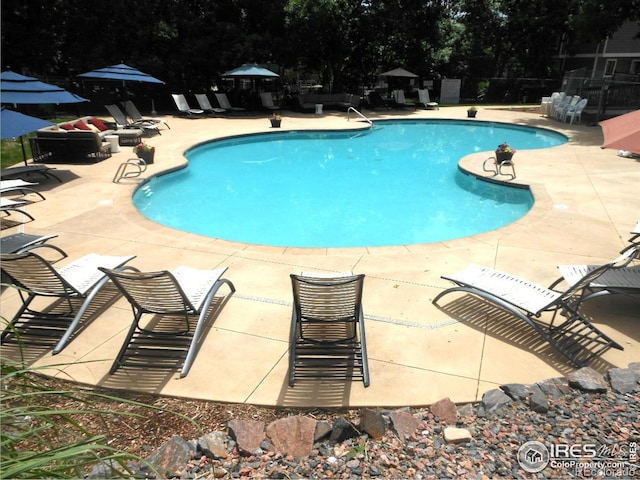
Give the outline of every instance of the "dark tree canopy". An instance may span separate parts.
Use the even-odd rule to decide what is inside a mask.
[[[545,78],[560,74],[554,71],[552,56],[557,52],[560,41],[602,41],[626,20],[640,19],[640,0],[242,0],[113,0],[109,2],[92,2],[84,0],[51,0],[47,3],[2,0],[2,68],[40,76],[74,76],[85,71],[123,62],[163,79],[175,91],[192,91],[206,89],[218,83],[222,72],[248,62],[275,65],[289,82],[301,77],[314,77],[333,90],[347,89],[372,82],[380,71],[402,66],[425,78],[452,77],[468,78],[519,77]]]

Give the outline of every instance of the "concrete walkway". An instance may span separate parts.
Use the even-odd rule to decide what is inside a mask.
[[[600,127],[562,124],[535,114],[506,109],[481,108],[475,121],[497,121],[552,128],[570,136],[570,143],[545,150],[521,151],[516,154],[517,182],[530,185],[537,203],[527,216],[504,228],[467,238],[432,244],[392,247],[329,249],[280,248],[236,243],[175,231],[147,220],[133,208],[131,197],[140,179],[111,183],[117,167],[133,155],[129,146],[100,163],[88,165],[55,165],[65,183],[45,182],[37,188],[47,197],[26,207],[36,221],[9,228],[3,219],[2,236],[20,231],[60,235],[53,242],[67,251],[71,260],[91,252],[116,255],[137,254],[131,264],[143,270],[171,269],[180,265],[207,268],[229,266],[227,276],[238,288],[208,330],[190,374],[181,380],[177,371],[120,369],[114,376],[107,373],[132,319],[129,305],[122,298],[90,322],[60,354],[52,357],[49,348],[26,346],[23,353],[34,367],[52,366],[43,371],[85,384],[208,400],[282,406],[425,406],[447,396],[456,402],[478,401],[485,391],[509,382],[529,383],[569,373],[574,368],[521,321],[471,296],[453,294],[443,299],[443,309],[432,306],[431,299],[450,284],[439,277],[475,263],[497,268],[546,285],[558,278],[557,264],[600,263],[613,259],[626,244],[629,232],[640,218],[640,163],[599,147],[603,140]],[[350,270],[366,274],[364,300],[372,386],[365,388],[359,381],[325,381],[299,382],[291,389],[286,382],[291,293],[289,273]],[[215,137],[270,131],[269,121],[264,116],[251,118],[167,119],[172,128],[146,141],[157,148],[156,159],[143,178],[186,164],[182,154],[190,146]],[[640,360],[640,302],[614,297],[591,301],[584,310],[596,325],[624,346],[624,351],[611,350],[591,366],[602,372]],[[363,125],[340,112],[326,112],[321,116],[284,113],[282,129],[358,128]],[[463,106],[424,111],[375,114],[371,118],[465,118]],[[2,291],[2,316],[11,317],[20,303],[15,288]],[[462,167],[479,173],[489,153],[483,152],[460,159]],[[3,347],[3,356],[20,354],[11,347]],[[243,220],[229,212],[229,222]]]

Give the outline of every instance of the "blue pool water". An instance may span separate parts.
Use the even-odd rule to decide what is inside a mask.
[[[187,168],[151,179],[134,193],[134,203],[143,215],[161,224],[181,230],[227,240],[274,246],[324,247],[387,246],[434,242],[467,236],[499,228],[521,218],[534,205],[530,190],[493,184],[462,173],[457,168],[458,159],[469,153],[494,150],[504,140],[517,150],[547,148],[567,142],[566,136],[547,130],[487,122],[467,121],[426,120],[422,121],[380,121],[367,132],[288,132],[251,135],[209,142],[190,149],[186,154],[189,163]]]

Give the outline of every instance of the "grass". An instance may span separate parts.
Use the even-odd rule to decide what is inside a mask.
[[[23,156],[21,143],[19,139],[13,140],[2,140],[0,146],[0,164],[3,169],[19,163],[23,162]],[[27,136],[23,137],[26,156],[27,159],[32,158],[32,153]]]
[[[114,416],[145,418],[163,409],[151,405],[74,386],[67,389],[65,383],[55,382],[42,375],[46,372],[24,366],[23,362],[0,356],[0,448],[2,452],[0,460],[0,478],[83,478],[97,464],[110,472],[109,478],[132,478],[131,463],[146,463],[138,456],[112,447],[106,435],[97,432],[109,432]],[[43,367],[50,371],[60,371],[65,365]],[[177,413],[180,418],[195,424],[193,420]],[[117,405],[113,408],[103,407],[106,405]]]
[[[3,169],[23,162],[24,160],[20,138],[12,139],[1,140],[0,145],[0,165]],[[35,132],[22,137],[27,161],[32,158],[32,153],[29,140],[29,137],[35,137]],[[74,119],[76,117],[62,117],[56,118],[55,122],[60,123]]]
[[[2,449],[2,457],[0,463],[2,478],[83,478],[91,466],[102,462],[111,465],[112,475],[123,476],[128,472],[127,463],[135,460],[140,461],[138,457],[118,451],[108,446],[104,435],[94,435],[73,417],[91,410],[91,400],[83,400],[84,408],[60,409],[51,409],[44,396],[54,396],[72,398],[76,397],[76,392],[60,390],[51,390],[44,384],[43,379],[33,372],[3,359],[1,369],[0,396],[3,407],[0,411],[0,445]],[[92,411],[96,414],[106,416],[109,412]]]

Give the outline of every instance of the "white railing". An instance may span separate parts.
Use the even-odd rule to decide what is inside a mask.
[[[350,121],[350,114],[352,111],[354,112],[368,123],[371,127],[373,126],[373,122],[363,114],[353,107],[349,107],[347,112],[348,114],[348,121]]]

